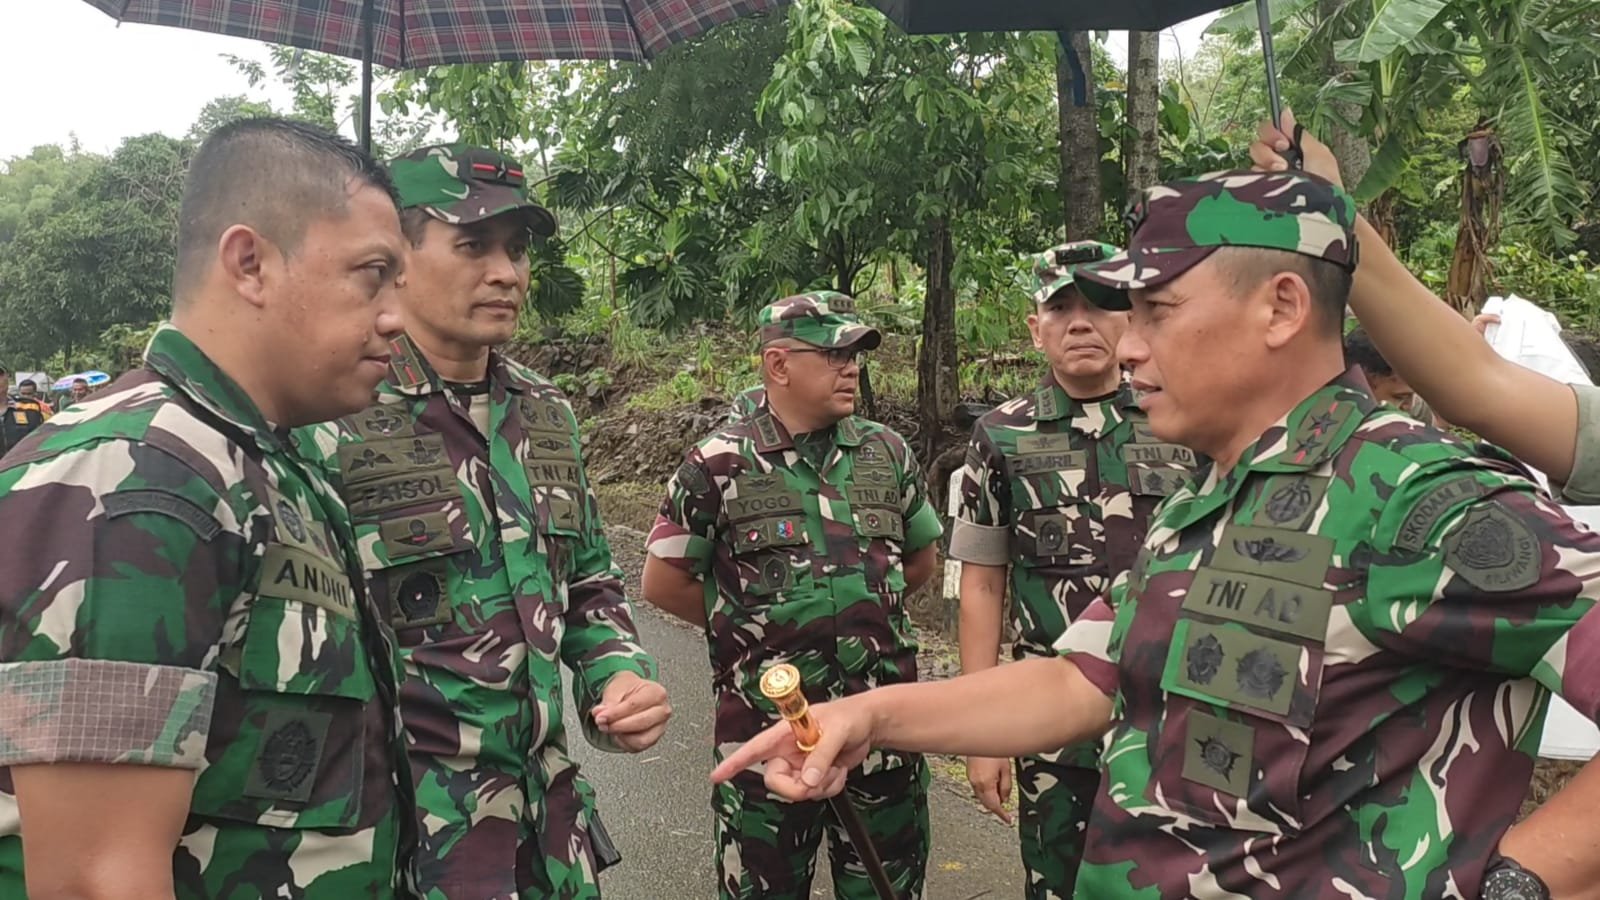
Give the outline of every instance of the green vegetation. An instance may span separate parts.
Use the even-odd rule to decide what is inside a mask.
[[[411,148],[432,128],[515,151],[562,222],[562,236],[539,249],[521,343],[603,343],[604,368],[560,373],[574,397],[630,391],[632,408],[656,409],[734,393],[757,381],[747,335],[758,307],[791,291],[827,287],[856,294],[862,316],[891,336],[870,370],[876,395],[936,425],[955,396],[993,400],[1028,388],[1037,372],[1024,323],[1030,304],[1017,285],[1022,256],[1063,240],[1063,186],[1098,183],[1101,205],[1086,216],[1119,240],[1129,174],[1124,151],[1154,133],[1163,178],[1237,165],[1266,104],[1251,17],[1225,16],[1195,54],[1163,60],[1157,84],[1130,84],[1121,63],[1093,45],[1094,117],[1100,153],[1060,161],[1055,35],[905,36],[865,5],[847,0],[800,0],[781,13],[729,23],[645,66],[581,63],[444,67],[380,78],[381,152]],[[1515,292],[1546,305],[1577,330],[1600,331],[1600,227],[1595,190],[1600,178],[1600,40],[1592,32],[1594,0],[1283,0],[1274,4],[1286,97],[1317,132],[1329,135],[1367,209],[1422,278],[1466,311],[1487,292]],[[108,157],[51,145],[0,164],[0,358],[16,366],[125,368],[166,304],[174,210],[184,162],[204,133],[235,117],[270,111],[258,97],[218,97],[184,137],[132,137]],[[349,124],[356,87],[349,62],[273,48],[264,63],[237,60],[254,84],[286,84],[295,116],[329,125]],[[1487,251],[1456,271],[1479,271],[1479,288],[1451,283],[1452,261],[1463,229],[1474,229]],[[1465,167],[1457,146],[1472,132],[1492,135],[1499,164],[1476,175]],[[1154,123],[1129,120],[1129,93],[1150,90],[1153,100]],[[1463,179],[1489,199],[1463,216]]]

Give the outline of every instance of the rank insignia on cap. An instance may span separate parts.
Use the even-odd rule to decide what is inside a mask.
[[[760,530],[752,527],[746,534],[746,541],[753,544],[759,542],[762,535]]]

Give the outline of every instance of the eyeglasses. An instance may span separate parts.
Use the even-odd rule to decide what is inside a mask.
[[[813,353],[823,355],[828,365],[835,369],[842,369],[853,363],[859,363],[863,351],[855,347],[839,348],[781,348],[790,353]]]

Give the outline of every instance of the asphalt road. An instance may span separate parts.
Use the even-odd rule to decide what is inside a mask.
[[[710,675],[703,635],[649,608],[639,609],[639,623],[645,643],[662,662],[662,677],[676,711],[668,732],[658,746],[638,756],[605,754],[591,748],[573,728],[573,751],[598,794],[603,819],[624,860],[601,877],[607,900],[692,900],[715,897],[713,829],[708,776],[712,752]],[[1022,873],[1017,857],[1015,832],[979,810],[966,790],[936,776],[930,794],[933,843],[926,896],[931,900],[974,900],[978,898],[1016,898],[1022,895]],[[636,531],[617,528],[612,541],[619,563],[628,576],[630,595],[637,597]],[[814,897],[832,896],[825,859],[819,861]],[[576,721],[569,694],[568,721]]]

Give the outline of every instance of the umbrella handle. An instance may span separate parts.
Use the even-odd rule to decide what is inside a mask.
[[[1256,7],[1267,78],[1271,120],[1276,127],[1282,129],[1282,102],[1276,68],[1271,19],[1268,0],[1256,0]],[[1290,170],[1303,170],[1304,160],[1299,144],[1304,129],[1297,124],[1290,146],[1282,155],[1288,163]]]

